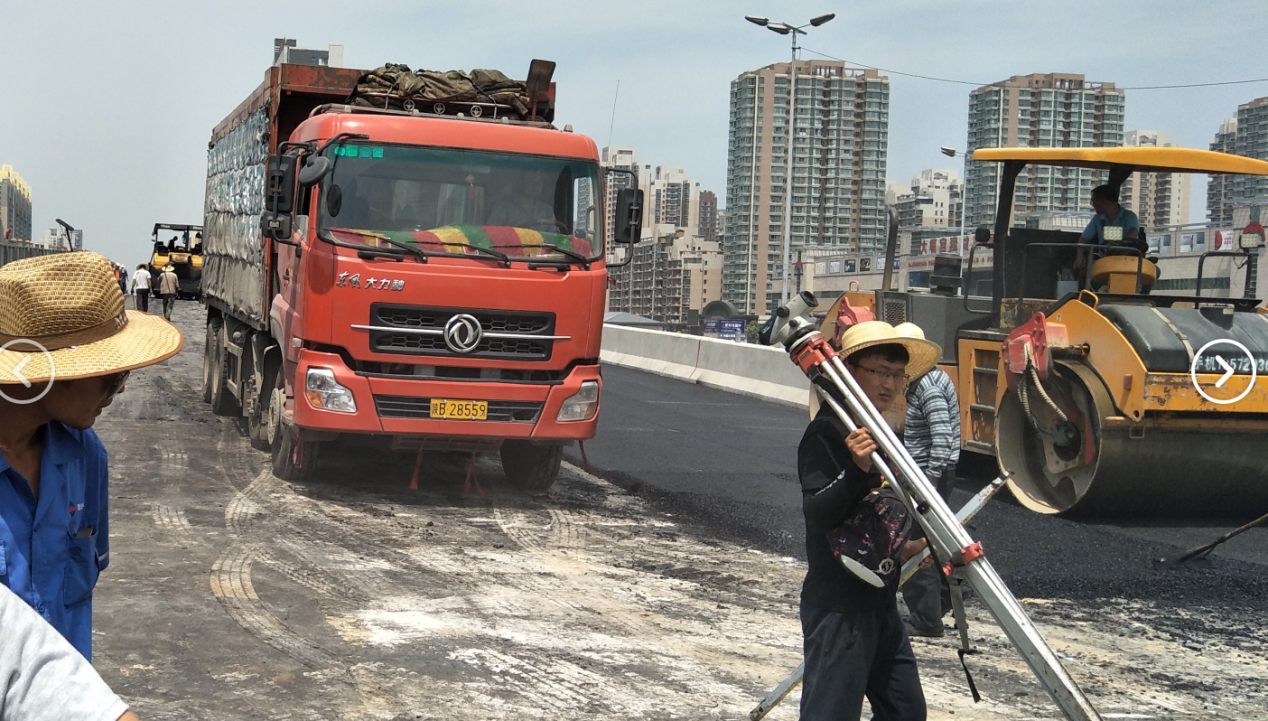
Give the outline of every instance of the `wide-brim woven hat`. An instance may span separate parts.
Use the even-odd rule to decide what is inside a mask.
[[[883,321],[864,321],[848,328],[842,336],[840,356],[844,359],[857,352],[870,347],[889,344],[901,345],[906,349],[909,357],[905,373],[910,380],[922,376],[936,366],[941,357],[941,348],[937,344],[920,337],[900,334],[895,327]]]
[[[24,259],[0,267],[0,356],[0,384],[30,383],[92,377],[148,366],[174,356],[183,347],[184,337],[174,325],[158,316],[124,309],[124,297],[107,258],[87,250]]]

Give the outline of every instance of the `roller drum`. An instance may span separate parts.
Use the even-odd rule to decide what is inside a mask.
[[[1033,427],[1016,392],[1007,392],[996,416],[997,456],[1002,470],[1011,471],[1010,489],[1021,504],[1036,512],[1085,517],[1169,517],[1254,516],[1268,510],[1268,443],[1263,442],[1263,431],[1240,430],[1218,422],[1221,417],[1210,414],[1172,414],[1147,418],[1135,425],[1117,415],[1104,384],[1093,370],[1078,363],[1058,363],[1045,385],[1051,397],[1079,430],[1076,442],[1058,449]],[[1032,413],[1043,421],[1049,409],[1033,390],[1029,395]]]

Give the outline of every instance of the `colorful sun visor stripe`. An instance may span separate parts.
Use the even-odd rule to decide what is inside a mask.
[[[592,248],[587,240],[567,235],[506,226],[451,225],[424,231],[369,231],[339,230],[335,232],[354,236],[362,242],[375,247],[391,247],[389,243],[382,242],[377,236],[389,238],[394,242],[407,244],[450,253],[475,255],[479,254],[466,246],[495,249],[513,257],[532,257],[552,252],[539,246],[546,244],[569,250],[589,258],[592,254]]]

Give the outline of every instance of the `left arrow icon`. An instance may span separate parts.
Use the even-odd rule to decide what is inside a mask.
[[[24,387],[29,388],[33,385],[22,373],[22,369],[31,361],[30,357],[25,357],[18,364],[13,367],[12,372],[15,377],[22,383]]]

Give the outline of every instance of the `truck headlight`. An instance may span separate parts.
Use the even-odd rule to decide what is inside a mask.
[[[600,392],[598,381],[583,381],[578,392],[563,401],[556,420],[562,422],[573,421],[582,421],[592,419],[597,411]]]
[[[307,400],[312,407],[319,409],[345,413],[355,413],[357,409],[353,394],[350,389],[339,384],[336,380],[332,370],[325,368],[314,368],[307,369],[305,388]]]

